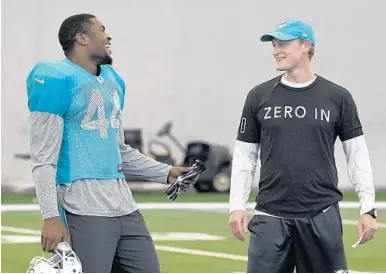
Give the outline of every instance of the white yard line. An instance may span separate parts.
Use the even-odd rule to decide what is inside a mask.
[[[151,235],[154,241],[217,241],[224,240],[227,238],[220,236],[203,233],[198,233],[176,232],[152,232]],[[38,236],[42,233],[38,230],[29,229],[6,226],[1,226],[1,231],[7,232],[11,232],[25,235],[13,235],[7,234],[2,236],[10,238],[14,237],[14,239],[18,240],[17,243],[23,243],[23,236],[27,238],[24,239],[35,239],[29,235]],[[40,243],[40,236],[38,241]],[[12,241],[10,240],[9,244]]]
[[[196,255],[210,257],[220,258],[234,260],[243,261],[247,261],[247,256],[236,255],[224,253],[214,252],[204,251],[202,250],[190,249],[175,247],[165,246],[155,245],[156,249],[158,250],[170,252],[187,254],[192,255]]]
[[[178,202],[172,202],[167,201],[159,203],[137,203],[138,209],[166,210],[164,209],[173,210],[184,210],[188,209],[193,210],[228,210],[229,203],[220,203],[196,202],[192,203]],[[5,204],[1,206],[1,212],[12,211],[39,211],[40,209],[38,204]],[[340,202],[339,205],[341,209],[359,209],[359,202]],[[386,202],[376,202],[376,207],[379,209],[386,209]],[[247,204],[247,209],[254,209],[255,203],[251,202]]]
[[[213,212],[217,212],[228,213],[228,203],[176,203],[168,202],[166,203],[139,203],[137,204],[139,208],[144,210],[146,209],[159,210],[163,209],[184,210],[201,210]],[[16,211],[40,211],[38,204],[9,204],[7,205],[1,205],[1,212]],[[340,208],[357,208],[358,203],[352,202],[340,202]],[[353,220],[343,219],[342,222],[347,225],[357,225],[357,221]],[[386,208],[386,202],[378,202],[377,208]],[[386,223],[378,223],[377,224],[379,228],[386,228]],[[253,209],[254,204],[249,202],[248,209]]]
[[[36,235],[40,236],[41,235],[41,231],[37,230],[28,229],[24,228],[11,227],[7,226],[1,226],[1,231],[11,232],[25,234],[32,235]]]
[[[343,224],[348,225],[354,225],[356,226],[358,222],[358,221],[344,219],[342,220]],[[386,228],[386,223],[381,223],[377,222],[378,229],[379,228]]]

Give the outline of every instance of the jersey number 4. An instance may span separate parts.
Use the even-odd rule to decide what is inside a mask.
[[[115,90],[113,95],[114,107],[109,120],[106,119],[105,112],[104,102],[100,92],[98,89],[92,91],[90,104],[89,105],[86,114],[82,120],[81,127],[85,130],[99,130],[101,139],[107,139],[108,135],[108,129],[110,125],[114,128],[119,128],[120,101],[119,99],[118,92]],[[96,112],[98,119],[96,120],[91,120]]]

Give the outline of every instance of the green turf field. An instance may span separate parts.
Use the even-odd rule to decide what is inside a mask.
[[[246,272],[246,258],[248,242],[240,242],[233,237],[228,228],[228,216],[226,212],[190,210],[141,210],[155,241],[163,272]],[[2,272],[25,272],[30,259],[34,256],[41,254],[41,250],[39,242],[40,229],[42,224],[40,212],[3,212],[2,217],[2,249],[1,268]],[[382,225],[373,241],[354,249],[350,246],[356,241],[356,226],[351,224],[350,220],[356,222],[358,215],[358,209],[341,209],[342,217],[345,221],[344,230],[344,238],[349,266],[351,270],[367,272],[386,272],[386,210],[380,210],[378,221]],[[227,202],[227,195],[186,195],[179,201],[192,202]],[[136,195],[137,202],[155,202],[161,200],[164,195]],[[26,199],[31,197],[20,197],[12,199],[4,196],[3,203],[9,203],[13,200],[22,203],[27,203]],[[32,230],[15,232],[14,228],[26,228]],[[218,236],[213,239],[201,239],[203,237]]]

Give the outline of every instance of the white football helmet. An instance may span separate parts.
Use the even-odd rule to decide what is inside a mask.
[[[81,263],[78,257],[72,249],[70,245],[66,242],[62,242],[58,244],[58,245],[52,257],[47,259],[41,256],[34,257],[31,261],[28,269],[26,273],[82,273],[82,268]]]

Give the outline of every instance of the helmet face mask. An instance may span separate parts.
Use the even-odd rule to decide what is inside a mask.
[[[28,269],[26,273],[82,273],[82,268],[81,263],[78,257],[75,253],[71,248],[69,244],[65,242],[58,243],[58,245],[52,257],[48,258],[48,259],[41,256],[34,257],[31,261]]]

